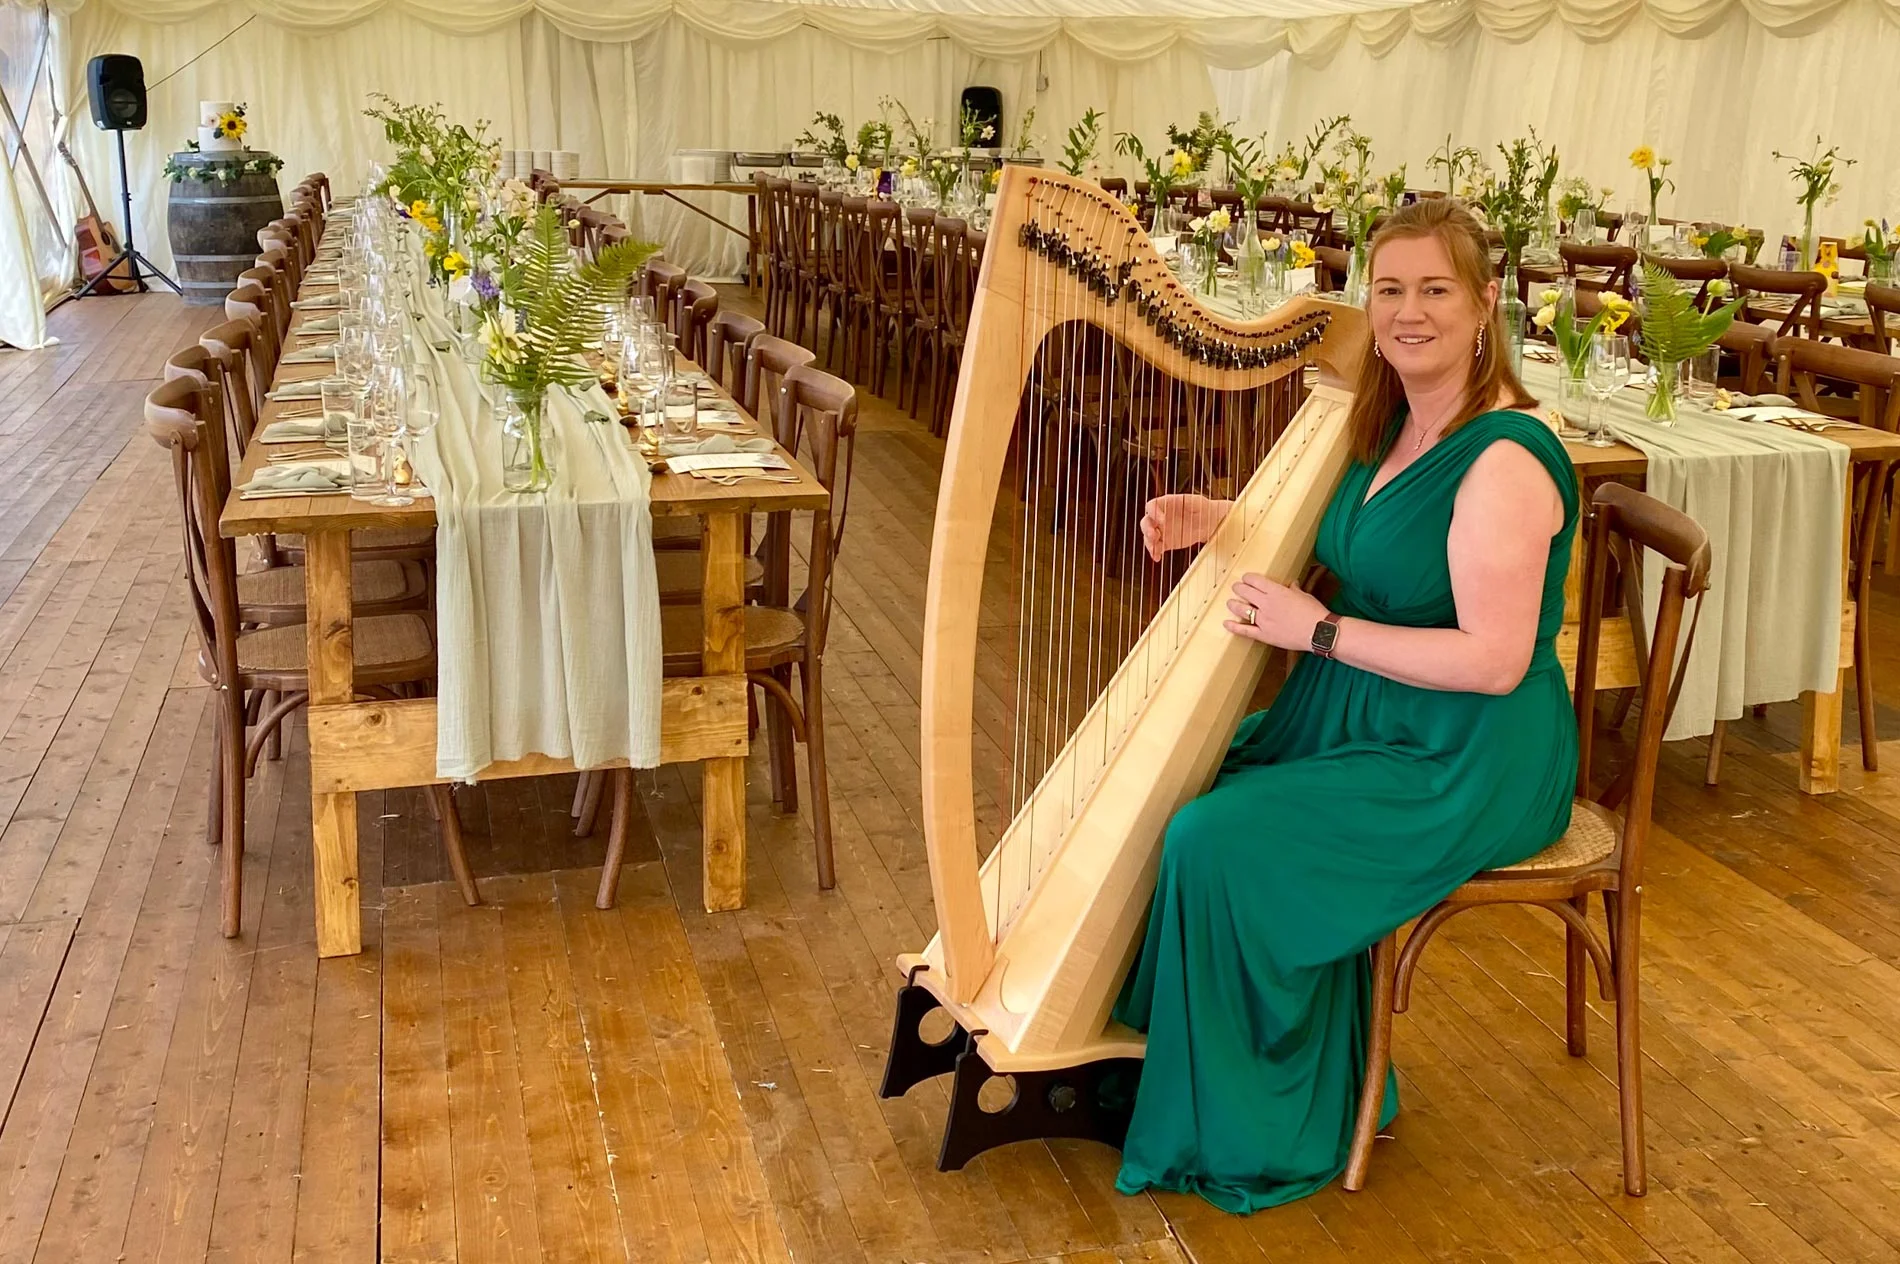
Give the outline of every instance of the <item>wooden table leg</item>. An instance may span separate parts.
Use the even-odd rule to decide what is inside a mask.
[[[1816,795],[1836,792],[1839,788],[1842,711],[1842,698],[1847,668],[1852,660],[1852,621],[1860,614],[1853,607],[1848,573],[1856,548],[1854,504],[1855,471],[1850,461],[1846,482],[1843,539],[1843,655],[1832,693],[1805,691],[1801,694],[1802,728],[1797,785],[1802,792]]]
[[[744,673],[746,657],[741,516],[732,513],[708,514],[702,521],[702,616],[703,624],[702,671],[706,676]],[[746,759],[740,758],[703,760],[703,790],[704,906],[709,912],[737,909],[745,904]]]
[[[350,534],[346,531],[311,532],[305,537],[310,697],[311,704],[348,703],[353,699],[352,581]],[[361,922],[356,800],[354,791],[319,793],[312,790],[312,817],[317,949],[320,957],[349,956],[361,952]]]

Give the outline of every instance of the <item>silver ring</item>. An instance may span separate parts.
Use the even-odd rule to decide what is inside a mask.
[[[1249,626],[1256,626],[1256,608],[1250,604],[1246,609],[1244,617],[1246,622]]]

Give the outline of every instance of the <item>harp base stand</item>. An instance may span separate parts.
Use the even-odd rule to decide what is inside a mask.
[[[977,1040],[984,1032],[969,1032],[958,1024],[942,1042],[926,1041],[921,1032],[922,1019],[942,1005],[929,990],[912,982],[900,988],[880,1098],[902,1097],[915,1083],[954,1071],[951,1099],[938,1162],[939,1171],[957,1171],[985,1150],[1019,1141],[1058,1138],[1094,1139],[1119,1150],[1126,1140],[1142,1059],[1110,1058],[1065,1068],[1007,1073],[1014,1082],[1014,1094],[1001,1109],[987,1110],[978,1099],[986,1083],[997,1076],[977,1050]]]

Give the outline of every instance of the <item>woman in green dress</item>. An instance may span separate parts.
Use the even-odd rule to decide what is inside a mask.
[[[1149,1038],[1118,1185],[1125,1194],[1153,1188],[1197,1193],[1220,1208],[1241,1213],[1303,1197],[1333,1180],[1346,1162],[1369,1034],[1370,946],[1483,869],[1519,862],[1557,839],[1568,825],[1577,761],[1573,712],[1554,643],[1563,618],[1565,573],[1578,515],[1577,482],[1561,443],[1543,423],[1519,410],[1533,403],[1511,370],[1504,341],[1489,324],[1499,296],[1483,234],[1470,214],[1447,198],[1395,212],[1373,241],[1367,306],[1373,338],[1350,414],[1354,458],[1323,519],[1315,553],[1342,585],[1330,610],[1308,593],[1251,575],[1235,586],[1228,632],[1305,653],[1271,708],[1243,722],[1211,790],[1182,807],[1169,824],[1146,937],[1116,1012]],[[1152,556],[1207,540],[1228,502],[1168,495],[1148,504],[1141,529]],[[1398,1105],[1395,1079],[1387,1084],[1387,1121]]]

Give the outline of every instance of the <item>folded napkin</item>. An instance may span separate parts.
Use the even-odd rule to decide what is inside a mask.
[[[340,294],[332,293],[303,298],[292,301],[292,308],[296,310],[310,310],[333,309],[340,307],[342,302]]]
[[[312,378],[304,380],[289,382],[279,386],[267,393],[266,399],[276,402],[296,400],[313,400],[321,398],[321,379]]]
[[[1784,394],[1768,393],[1753,395],[1731,392],[1730,397],[1731,410],[1765,405],[1793,408],[1795,401]]]
[[[316,333],[338,333],[338,317],[330,316],[307,320],[300,326],[299,333],[305,335]]]
[[[662,457],[773,452],[776,446],[772,440],[764,437],[738,438],[725,435],[713,435],[697,438],[663,438],[660,447]]]
[[[336,353],[335,343],[306,347],[305,348],[285,354],[280,358],[280,363],[294,364],[328,362],[334,361]]]
[[[350,485],[350,474],[344,461],[328,461],[297,464],[275,464],[258,469],[249,481],[238,489],[241,499],[288,495],[328,494],[347,491]]]
[[[305,442],[326,439],[330,432],[326,431],[322,417],[285,419],[272,422],[258,433],[258,441],[265,443]]]

